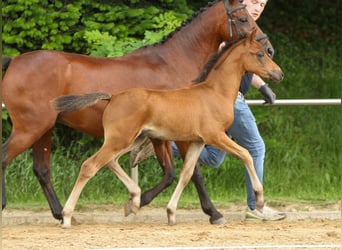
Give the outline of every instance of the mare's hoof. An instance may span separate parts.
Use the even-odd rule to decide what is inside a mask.
[[[227,220],[223,217],[220,218],[215,220],[211,220],[210,218],[210,223],[214,225],[223,225],[227,223]]]

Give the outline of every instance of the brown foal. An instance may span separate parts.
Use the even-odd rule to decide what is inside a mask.
[[[184,88],[173,90],[156,90],[140,88],[132,89],[113,95],[105,93],[96,93],[78,96],[64,96],[54,100],[54,104],[57,110],[61,112],[72,111],[92,105],[99,100],[110,100],[103,113],[104,142],[100,150],[83,163],[76,183],[63,209],[63,228],[71,228],[71,218],[79,195],[89,179],[95,175],[98,170],[111,161],[116,163],[108,166],[127,187],[131,196],[133,212],[137,212],[140,206],[140,188],[126,173],[118,163],[120,156],[129,151],[134,144],[139,142],[142,134],[149,137],[161,140],[188,141],[189,145],[181,172],[178,184],[167,206],[168,224],[172,225],[176,223],[176,208],[182,192],[192,176],[198,158],[205,144],[209,144],[235,155],[243,162],[247,169],[255,192],[257,209],[262,209],[264,203],[263,188],[256,174],[251,156],[247,150],[237,144],[228,137],[225,132],[234,119],[233,108],[234,102],[238,93],[241,78],[246,71],[254,73],[260,76],[278,82],[283,79],[283,73],[280,68],[265,52],[264,48],[255,39],[255,30],[249,37],[237,43],[230,48],[226,47],[212,57],[206,65],[204,72],[198,79],[198,83]]]

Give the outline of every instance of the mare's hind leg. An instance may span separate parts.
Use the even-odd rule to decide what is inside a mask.
[[[62,207],[54,190],[53,186],[51,182],[50,173],[51,175],[50,165],[51,147],[52,129],[50,129],[36,142],[33,145],[33,162],[34,160],[33,167],[34,173],[38,180],[41,186],[46,197],[52,213],[55,219],[62,220]]]
[[[211,224],[225,224],[226,220],[221,213],[217,211],[217,210],[211,201],[205,187],[200,167],[200,164],[197,162],[191,179],[195,186],[198,193],[202,209],[204,213],[210,216],[209,220]],[[185,155],[188,150],[189,143],[187,142],[176,142],[179,151],[182,156],[183,160]]]
[[[31,128],[33,129],[28,128],[22,131],[21,127],[17,128],[14,124],[12,130],[10,137],[7,140],[2,146],[2,209],[4,209],[6,205],[6,197],[5,172],[7,167],[16,156],[23,152],[27,149],[38,139],[41,134],[38,132],[43,131],[36,128]]]

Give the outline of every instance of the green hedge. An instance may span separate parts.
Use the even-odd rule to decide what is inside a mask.
[[[156,1],[152,4],[146,1],[135,0],[122,2],[120,1],[88,1],[84,0],[68,1],[26,0],[10,1],[3,1],[2,9],[3,29],[3,54],[10,56],[33,50],[42,49],[49,49],[69,51],[81,53],[86,53],[90,50],[88,44],[89,41],[94,42],[98,37],[98,33],[105,35],[110,35],[111,43],[120,43],[127,41],[138,43],[133,47],[136,48],[147,42],[154,42],[151,33],[155,33],[156,36],[166,34],[175,29],[191,12],[185,1],[180,0]],[[120,54],[127,53],[124,49]],[[143,41],[147,35],[148,41]],[[95,32],[93,38],[91,32]]]

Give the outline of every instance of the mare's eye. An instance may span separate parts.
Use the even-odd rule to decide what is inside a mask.
[[[237,2],[242,3],[243,3],[244,0],[240,0]]]
[[[255,54],[260,58],[264,57],[265,53],[263,51],[259,51]]]
[[[246,17],[240,17],[238,18],[240,22],[244,23],[248,22],[248,18]]]

